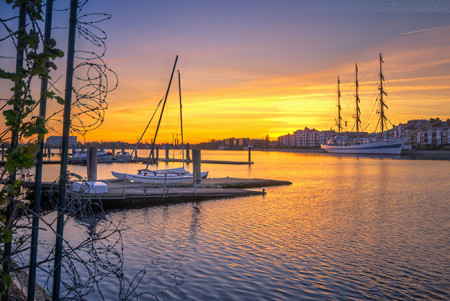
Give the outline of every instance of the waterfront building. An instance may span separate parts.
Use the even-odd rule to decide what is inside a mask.
[[[446,145],[450,143],[450,119],[447,119],[447,121],[443,121],[438,118],[432,118],[429,120],[410,120],[405,124],[400,124],[393,127],[392,131],[395,138],[400,137],[410,137],[412,145],[420,146],[431,145],[441,146],[442,145]]]
[[[62,136],[49,136],[46,141],[46,146],[49,147],[61,147],[62,145]],[[69,147],[73,147],[77,145],[77,137],[75,136],[69,136]]]
[[[294,135],[290,134],[286,134],[288,135],[285,135],[278,137],[278,146],[283,147],[294,147],[295,145],[295,140]]]
[[[224,144],[225,147],[228,148],[234,148],[236,144],[236,138],[230,138],[223,140]]]
[[[253,148],[261,149],[268,148],[269,146],[269,141],[268,141],[265,139],[251,139],[250,144]]]
[[[302,130],[300,129],[291,134],[289,134],[278,137],[278,145],[282,147],[310,148],[318,147],[322,144],[327,143],[325,142],[335,134],[335,132],[331,130],[325,131],[319,131],[315,129],[310,129],[306,127]]]
[[[250,143],[250,138],[239,138],[234,142],[236,142],[236,146],[237,148],[241,148],[248,147]]]

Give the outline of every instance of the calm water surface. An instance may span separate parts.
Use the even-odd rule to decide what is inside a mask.
[[[262,196],[210,201],[109,212],[106,217],[126,227],[123,233],[125,272],[130,278],[144,268],[146,273],[137,291],[146,293],[140,300],[329,300],[450,299],[450,258],[449,219],[450,161],[409,160],[345,157],[296,153],[252,152],[253,166],[202,165],[202,170],[209,170],[211,177],[245,177],[290,180],[292,185],[265,189],[268,195]],[[202,151],[202,159],[247,161],[247,152]],[[101,164],[99,168],[99,178],[111,178],[110,170],[135,172],[142,164]],[[118,300],[118,285],[111,280],[102,284],[107,300]],[[88,231],[85,227],[71,222],[66,229],[66,237],[79,237]],[[48,180],[57,174],[58,166],[46,166],[44,177]],[[73,166],[69,170],[86,175],[85,167]],[[97,300],[99,296],[93,295],[89,300]]]

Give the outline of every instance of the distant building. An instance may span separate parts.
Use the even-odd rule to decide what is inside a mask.
[[[251,139],[250,144],[253,148],[259,149],[268,148],[269,146],[269,141],[268,141],[265,139]]]
[[[391,130],[394,137],[410,137],[412,145],[437,145],[437,146],[450,144],[450,119],[447,119],[447,121],[443,121],[438,118],[432,118],[429,120],[410,120],[405,124],[400,124],[396,126]]]
[[[331,130],[325,131],[319,131],[315,129],[310,129],[306,127],[302,130],[299,129],[292,134],[289,134],[278,137],[278,146],[283,147],[309,148],[320,147],[320,145],[326,143],[326,141],[334,135],[335,135],[335,132]]]
[[[51,147],[61,147],[62,145],[62,136],[50,136],[47,138],[46,145],[46,146]],[[77,145],[77,137],[75,136],[69,136],[69,147],[72,147]]]
[[[224,146],[227,148],[233,148],[235,147],[236,139],[234,138],[230,138],[223,140],[224,142]]]
[[[250,138],[239,138],[234,142],[236,142],[236,146],[237,148],[241,148],[248,147],[250,143]]]

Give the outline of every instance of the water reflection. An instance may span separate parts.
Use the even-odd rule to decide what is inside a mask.
[[[294,182],[291,186],[267,188],[265,197],[254,197],[181,204],[107,213],[109,219],[122,222],[127,229],[123,232],[126,273],[132,274],[143,268],[148,270],[142,286],[161,300],[185,299],[192,300],[252,300],[355,299],[359,300],[400,299],[449,299],[449,263],[448,247],[450,243],[448,228],[448,179],[450,175],[450,164],[446,161],[411,161],[361,157],[309,155],[290,153],[252,152],[253,166],[203,165],[202,169],[209,170],[212,177],[224,176],[280,179]],[[202,158],[224,159],[229,152],[203,152]],[[114,283],[106,283],[110,293],[108,299],[117,299]],[[245,159],[246,153],[233,152],[230,159]],[[105,177],[109,176],[110,169],[119,167],[112,165],[98,173]],[[134,169],[139,166],[127,165],[122,168]]]
[[[196,243],[197,233],[201,228],[201,219],[202,217],[200,209],[201,209],[201,204],[197,202],[192,204],[192,219],[190,227],[190,242],[194,244]]]

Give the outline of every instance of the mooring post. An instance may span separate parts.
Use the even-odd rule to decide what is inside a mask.
[[[248,163],[250,166],[251,162],[251,152],[252,146],[248,146]]]
[[[169,161],[169,145],[167,142],[165,145],[165,162],[168,163]]]
[[[155,164],[158,164],[159,160],[159,147],[156,147],[155,149],[156,153],[156,157]]]
[[[201,150],[197,149],[193,149],[192,151],[193,163],[194,185],[195,184],[200,184],[201,182]]]
[[[5,147],[3,143],[2,144],[2,160],[4,163],[4,157]]]
[[[97,180],[97,148],[94,146],[89,146],[87,156],[87,172],[88,182],[96,182]]]
[[[190,144],[188,143],[186,143],[186,160],[188,164],[190,160]]]
[[[112,156],[115,156],[115,148],[112,148]]]

